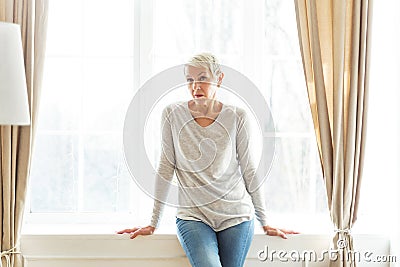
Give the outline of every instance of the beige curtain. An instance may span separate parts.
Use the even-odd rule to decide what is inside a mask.
[[[370,31],[372,4],[371,0],[295,0],[298,31],[304,69],[307,85],[309,99],[326,187],[329,207],[332,221],[336,230],[332,243],[333,249],[337,249],[343,257],[331,262],[331,266],[355,266],[354,262],[349,251],[353,251],[353,243],[350,230],[357,218],[357,214],[363,165],[367,108],[369,51],[370,43]]]
[[[0,21],[12,22],[21,25],[21,34],[23,46],[31,120],[31,126],[0,126],[0,181],[1,185],[0,196],[0,210],[1,258],[3,266],[12,266],[19,267],[23,265],[21,254],[19,254],[19,242],[22,223],[27,185],[29,174],[32,147],[37,117],[37,111],[39,99],[43,66],[47,23],[47,14],[48,0],[0,0]]]

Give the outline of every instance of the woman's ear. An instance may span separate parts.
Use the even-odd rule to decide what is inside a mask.
[[[222,71],[218,77],[217,83],[217,87],[220,87],[221,84],[224,76],[224,72],[223,74]]]

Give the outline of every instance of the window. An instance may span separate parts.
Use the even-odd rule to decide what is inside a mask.
[[[309,108],[298,42],[293,0],[246,1],[242,0],[201,1],[169,0],[137,1],[119,0],[111,5],[107,1],[83,0],[59,0],[51,4],[49,21],[48,44],[41,107],[32,168],[28,222],[40,222],[133,223],[144,224],[149,222],[152,200],[137,188],[130,177],[123,160],[122,143],[123,119],[130,100],[139,86],[152,76],[165,69],[183,63],[193,54],[204,51],[211,51],[219,57],[222,63],[241,72],[254,82],[265,97],[273,112],[276,126],[276,155],[266,186],[267,206],[274,223],[306,231],[314,231],[322,228],[321,223],[329,224],[324,187]],[[167,208],[161,226],[173,226],[174,208]],[[158,145],[153,141],[147,147],[156,154]],[[171,95],[163,103],[176,99]],[[75,14],[73,20],[69,19],[70,14]],[[310,224],[310,216],[316,219]],[[297,225],[290,225],[295,220]],[[155,137],[149,140],[159,140]]]
[[[127,212],[130,208],[130,198],[129,189],[131,180],[124,166],[122,150],[121,131],[123,124],[125,109],[133,95],[133,3],[129,0],[116,0],[111,6],[108,1],[88,0],[52,1],[49,11],[49,19],[46,60],[39,118],[32,165],[30,192],[30,215],[53,215],[61,221],[72,222],[82,217],[78,214],[113,212]],[[33,216],[34,221],[41,216]]]
[[[395,0],[387,0],[380,3],[374,3],[372,31],[370,66],[370,84],[366,147],[362,186],[358,219],[355,228],[358,232],[384,234],[391,237],[394,242],[391,246],[397,249],[397,255],[400,247],[399,238],[400,232],[398,227],[400,220],[399,204],[400,200],[398,192],[400,171],[399,164],[400,158],[399,147],[400,123],[399,116],[400,112],[398,102],[400,98],[399,92],[400,84],[400,54],[398,50],[400,43],[400,36],[393,33],[400,21],[396,11],[400,9],[400,2]]]

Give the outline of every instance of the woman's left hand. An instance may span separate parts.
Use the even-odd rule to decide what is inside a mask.
[[[285,239],[287,239],[287,234],[298,234],[300,233],[296,231],[283,229],[271,227],[272,226],[263,226],[264,233],[271,236],[279,236]]]

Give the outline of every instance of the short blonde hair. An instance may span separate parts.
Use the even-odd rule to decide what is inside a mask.
[[[213,54],[209,53],[201,53],[192,57],[185,65],[186,66],[201,67],[208,69],[211,73],[213,77],[213,78],[217,78],[221,73],[221,65],[220,65],[218,60]]]

